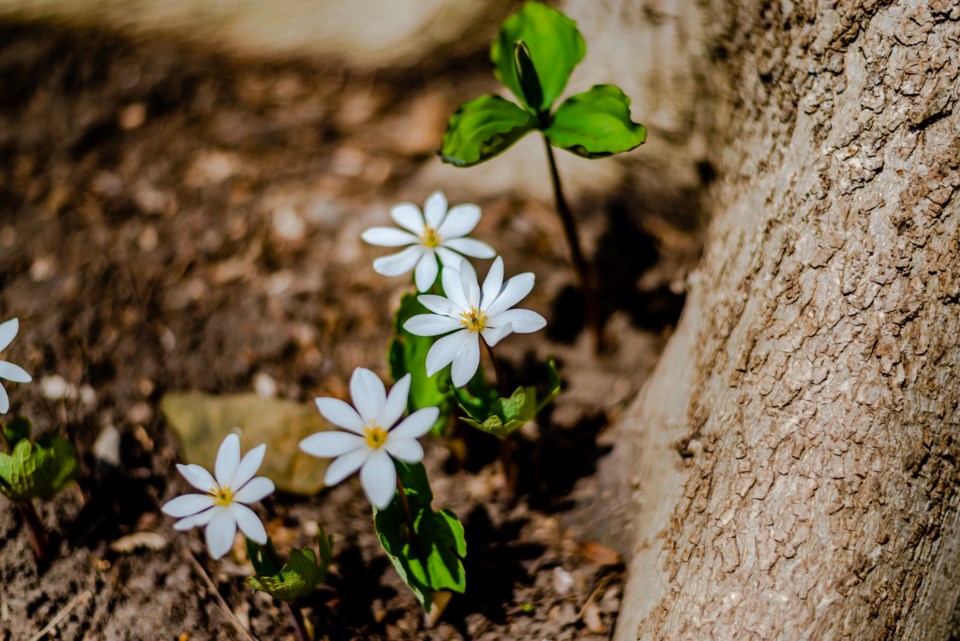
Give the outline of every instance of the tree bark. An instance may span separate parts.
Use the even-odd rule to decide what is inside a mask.
[[[702,266],[691,279],[687,307],[657,369],[625,419],[615,459],[636,479],[636,545],[616,639],[947,639],[960,598],[960,432],[960,170],[960,76],[960,4],[941,0],[765,2],[742,0],[703,10],[715,36],[708,64],[722,81],[712,159],[720,177],[708,196],[713,216]]]

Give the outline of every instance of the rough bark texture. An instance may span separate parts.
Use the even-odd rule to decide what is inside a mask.
[[[621,427],[625,432],[616,458],[635,472],[638,521],[637,549],[617,639],[947,639],[960,594],[960,496],[960,230],[960,108],[960,5],[942,0],[791,2],[766,3],[742,0],[703,14],[715,30],[714,68],[727,82],[714,157],[721,178],[711,193],[714,217],[702,266],[692,279],[684,316],[657,370]]]

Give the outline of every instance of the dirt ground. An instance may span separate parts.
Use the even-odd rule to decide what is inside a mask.
[[[242,639],[236,625],[247,626],[257,639],[293,639],[294,630],[275,602],[244,587],[247,565],[235,556],[213,563],[196,534],[176,534],[158,506],[186,488],[173,470],[179,448],[158,407],[168,391],[197,390],[213,393],[257,391],[306,402],[319,395],[344,397],[351,370],[365,365],[386,379],[390,316],[410,282],[377,276],[370,263],[385,250],[365,246],[358,237],[367,226],[386,224],[389,205],[406,199],[420,204],[432,188],[417,178],[433,162],[445,119],[460,102],[494,88],[485,54],[456,58],[444,68],[357,73],[336,64],[239,60],[188,46],[47,25],[0,23],[0,320],[19,316],[22,332],[2,357],[30,370],[35,383],[8,387],[14,411],[31,417],[39,429],[60,431],[76,443],[84,464],[78,484],[38,510],[54,538],[58,559],[39,575],[17,513],[0,498],[0,641],[30,639],[51,622],[50,640]],[[566,386],[550,414],[518,435],[521,482],[515,499],[506,497],[493,439],[472,432],[465,449],[438,439],[426,445],[437,505],[452,508],[467,526],[467,594],[456,596],[435,627],[425,628],[420,607],[396,575],[374,536],[369,506],[355,479],[311,498],[277,495],[265,504],[268,530],[281,548],[307,544],[318,522],[337,539],[330,584],[304,601],[320,639],[606,639],[618,616],[623,565],[601,536],[579,540],[569,526],[570,490],[589,495],[590,478],[617,436],[609,426],[649,373],[684,302],[678,283],[696,259],[698,231],[688,221],[642,216],[632,184],[612,193],[592,194],[583,230],[601,271],[610,347],[600,358],[591,353],[557,218],[549,205],[509,192],[479,200],[485,215],[474,235],[498,247],[510,274],[533,270],[538,284],[526,305],[543,313],[550,324],[542,335],[510,337],[500,355],[519,378],[535,359],[555,354]],[[110,427],[121,436],[119,467],[99,461],[94,443]],[[454,188],[444,186],[452,204],[463,201]]]

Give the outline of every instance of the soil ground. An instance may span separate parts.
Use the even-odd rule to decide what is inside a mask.
[[[367,366],[386,379],[390,317],[410,281],[378,276],[370,263],[385,250],[364,246],[358,235],[369,226],[386,223],[389,206],[404,199],[421,203],[429,192],[416,178],[432,162],[445,119],[460,102],[494,88],[485,55],[455,59],[444,68],[358,73],[334,64],[242,60],[174,43],[40,24],[0,23],[0,310],[3,319],[19,316],[22,332],[2,356],[34,374],[34,384],[7,387],[15,411],[73,439],[84,465],[77,486],[38,508],[54,539],[58,559],[38,573],[19,516],[8,502],[0,499],[0,641],[29,639],[56,619],[46,638],[77,640],[241,639],[238,622],[260,640],[293,638],[293,629],[276,602],[245,587],[242,554],[213,563],[196,535],[175,533],[158,507],[186,487],[173,470],[179,447],[158,408],[164,393],[185,390],[226,393],[254,390],[305,402],[318,395],[343,397],[353,368]],[[675,284],[696,259],[697,231],[634,211],[630,184],[614,193],[593,195],[583,230],[602,274],[610,346],[600,358],[592,355],[559,224],[548,204],[503,192],[478,201],[485,215],[474,235],[498,247],[510,274],[533,270],[538,285],[524,304],[545,314],[550,325],[542,335],[509,337],[499,354],[515,377],[524,378],[536,360],[555,354],[566,386],[551,412],[517,436],[521,476],[516,497],[507,497],[493,439],[476,432],[426,446],[437,505],[453,509],[466,525],[468,592],[455,597],[435,627],[425,628],[421,610],[383,555],[373,531],[369,507],[355,479],[310,498],[278,495],[265,504],[267,527],[281,549],[308,544],[318,522],[337,539],[330,584],[303,602],[320,639],[606,639],[619,613],[623,565],[604,540],[580,540],[566,520],[575,481],[582,497],[615,436],[609,426],[651,369],[684,301]],[[97,438],[113,429],[120,434],[120,465],[98,460]],[[463,200],[448,187],[451,204]]]

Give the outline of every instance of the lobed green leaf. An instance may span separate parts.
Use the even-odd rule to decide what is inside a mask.
[[[278,570],[273,559],[278,557],[272,541],[268,539],[266,546],[261,547],[247,538],[247,552],[256,573],[246,581],[253,589],[262,591],[282,601],[290,603],[312,592],[317,586],[325,581],[332,554],[333,539],[321,529],[319,534],[320,544],[320,560],[312,549],[293,549],[287,562]]]
[[[456,389],[455,392],[461,408],[467,415],[460,419],[471,426],[501,438],[506,437],[532,419],[560,392],[560,379],[554,362],[551,358],[547,364],[548,387],[547,394],[538,402],[536,389],[532,387],[518,387],[509,398],[497,398],[485,403],[483,398],[472,395],[463,390]]]
[[[439,153],[443,162],[460,167],[468,167],[492,158],[504,151],[537,125],[536,119],[516,105],[498,96],[492,95],[485,95],[462,105],[451,117],[443,137]]]
[[[641,125],[630,120],[630,99],[617,87],[610,85],[597,85],[586,92],[572,96],[562,103],[555,113],[550,125],[544,132],[552,144],[586,158],[597,158],[628,151],[642,144],[646,138],[646,129]]]
[[[573,70],[586,54],[586,44],[574,21],[562,13],[538,2],[527,2],[520,10],[505,21],[491,46],[491,58],[494,64],[496,77],[534,114],[548,111],[562,93]],[[524,42],[529,52],[541,90],[539,103],[528,104],[518,73],[515,59],[515,46],[518,41]]]
[[[466,578],[462,560],[466,555],[466,542],[463,526],[452,512],[446,510],[434,511],[431,506],[433,496],[423,464],[405,464],[397,462],[397,473],[404,487],[410,514],[410,522],[402,502],[398,497],[384,510],[374,509],[375,527],[382,546],[398,573],[427,611],[431,609],[433,593],[443,590],[462,592],[466,589]],[[414,532],[410,532],[411,521]]]
[[[18,440],[11,454],[0,453],[0,491],[15,502],[27,501],[34,498],[47,499],[51,498],[73,480],[77,472],[78,463],[76,453],[70,442],[58,435],[48,433],[41,436],[35,443],[25,437]]]

